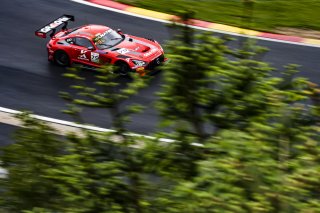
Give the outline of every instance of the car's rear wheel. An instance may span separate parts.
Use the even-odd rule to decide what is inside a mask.
[[[70,61],[69,57],[67,53],[61,50],[59,50],[55,52],[54,57],[54,61],[57,65],[62,66],[66,66],[70,65]]]
[[[131,70],[128,64],[124,62],[119,62],[115,64],[117,68],[116,69],[116,73],[120,75],[124,75],[122,76],[128,75],[128,74]]]

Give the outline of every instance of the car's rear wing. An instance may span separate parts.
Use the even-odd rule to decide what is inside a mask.
[[[55,34],[56,30],[59,26],[63,25],[62,28],[63,30],[67,29],[68,22],[71,21],[75,21],[74,16],[65,14],[58,18],[54,20],[48,24],[40,28],[39,30],[35,31],[35,35],[42,38],[46,38],[47,34],[51,31],[53,31],[50,33],[50,37],[53,37]]]

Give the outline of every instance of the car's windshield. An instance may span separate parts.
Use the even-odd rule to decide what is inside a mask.
[[[121,35],[115,31],[111,29],[108,30],[103,33],[100,33],[95,36],[93,40],[93,41],[98,49],[106,49],[114,46],[121,42],[123,39]]]

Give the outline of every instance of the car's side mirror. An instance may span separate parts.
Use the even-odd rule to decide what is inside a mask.
[[[87,49],[91,51],[95,50],[96,49],[92,46],[88,47]]]

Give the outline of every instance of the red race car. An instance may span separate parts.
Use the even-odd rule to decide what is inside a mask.
[[[42,38],[45,38],[49,32],[51,38],[47,45],[48,56],[48,60],[52,61],[61,66],[68,66],[74,63],[78,63],[92,67],[99,67],[105,64],[113,64],[119,67],[118,71],[120,75],[125,75],[132,71],[135,71],[142,75],[160,65],[168,59],[164,57],[164,51],[158,42],[152,39],[138,37],[122,33],[120,29],[116,31],[106,26],[98,25],[87,25],[78,27],[71,29],[67,29],[68,21],[74,21],[74,16],[68,15],[64,15],[46,25],[35,32],[36,35]],[[61,30],[57,31],[60,26]]]

